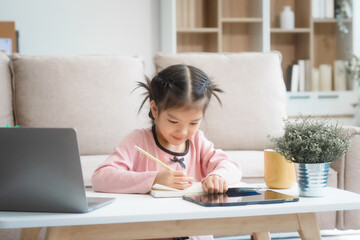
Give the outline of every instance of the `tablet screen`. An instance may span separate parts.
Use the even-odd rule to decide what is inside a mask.
[[[232,206],[254,204],[266,204],[275,203],[294,202],[299,201],[299,196],[292,196],[269,190],[265,191],[249,191],[241,192],[233,191],[227,192],[223,194],[212,194],[200,196],[183,196],[183,199],[200,205],[209,207],[214,206]]]

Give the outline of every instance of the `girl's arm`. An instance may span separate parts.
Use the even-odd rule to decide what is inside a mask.
[[[193,180],[191,177],[187,177],[183,171],[176,171],[164,170],[164,168],[136,150],[134,146],[137,145],[141,146],[147,151],[154,155],[157,148],[150,130],[135,130],[121,141],[115,149],[115,151],[107,158],[105,162],[96,169],[92,177],[92,183],[94,191],[118,193],[146,193],[150,191],[154,183],[159,183],[168,186],[180,189],[184,189],[190,186]]]
[[[153,184],[157,183],[171,187],[180,189],[184,189],[190,187],[193,180],[191,177],[187,177],[185,172],[181,171],[175,171],[166,169],[162,170],[158,169],[153,171],[144,171],[144,169],[138,168],[139,171],[134,171],[128,170],[134,168],[127,165],[127,161],[121,160],[119,159],[123,159],[117,150],[107,159],[106,163],[100,166],[94,173],[92,177],[92,182],[94,191],[104,192],[125,193],[146,193],[150,191]],[[140,161],[146,163],[147,158]],[[151,168],[150,166],[146,166],[145,169]],[[143,156],[139,156],[137,157],[143,158]],[[132,158],[124,158],[128,160]]]
[[[150,164],[145,157],[140,154],[134,147],[135,145],[146,146],[151,146],[152,137],[151,130],[135,130],[123,139],[116,147],[113,153],[107,158],[105,162],[96,169],[92,177],[92,182],[94,191],[118,193],[146,193],[150,191],[157,173],[157,168]]]
[[[199,131],[197,135],[198,147],[200,152],[201,162],[201,166],[206,175],[204,179],[209,176],[214,175],[219,176],[225,180],[228,185],[234,184],[240,182],[242,175],[242,170],[240,165],[236,162],[230,159],[225,152],[219,149],[215,149],[213,143],[206,139],[202,131]]]
[[[130,170],[129,166],[127,161],[122,159],[116,151],[111,155],[109,156],[105,163],[98,167],[95,171],[92,177],[92,183],[94,191],[104,192],[121,193],[146,193],[150,191],[156,176],[157,171],[148,171],[138,172]]]

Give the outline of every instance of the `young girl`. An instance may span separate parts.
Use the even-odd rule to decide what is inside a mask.
[[[221,102],[216,93],[221,91],[209,78],[204,72],[197,68],[187,65],[173,65],[159,72],[151,81],[147,80],[146,83],[139,83],[139,86],[147,90],[146,96],[140,107],[149,99],[150,103],[149,117],[153,120],[153,127],[146,129],[134,130],[117,145],[114,152],[109,156],[105,162],[96,169],[92,177],[93,189],[97,191],[119,193],[146,193],[150,191],[152,186],[156,183],[179,189],[185,189],[191,186],[193,182],[202,182],[203,191],[210,193],[223,193],[228,189],[228,185],[239,182],[242,175],[241,167],[229,158],[222,150],[215,149],[212,143],[205,138],[202,131],[198,130],[205,111],[213,94],[221,104]],[[134,146],[138,146],[162,161],[175,170],[167,170],[136,150]]]

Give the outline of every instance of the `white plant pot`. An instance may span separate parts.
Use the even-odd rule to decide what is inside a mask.
[[[297,180],[299,189],[299,195],[303,197],[320,197],[324,196],[326,192],[328,176],[330,163],[295,163],[295,167],[297,176]]]

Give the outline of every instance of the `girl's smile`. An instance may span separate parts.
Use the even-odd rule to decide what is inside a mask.
[[[183,138],[179,138],[174,136],[173,137],[176,141],[180,141],[184,139]]]

